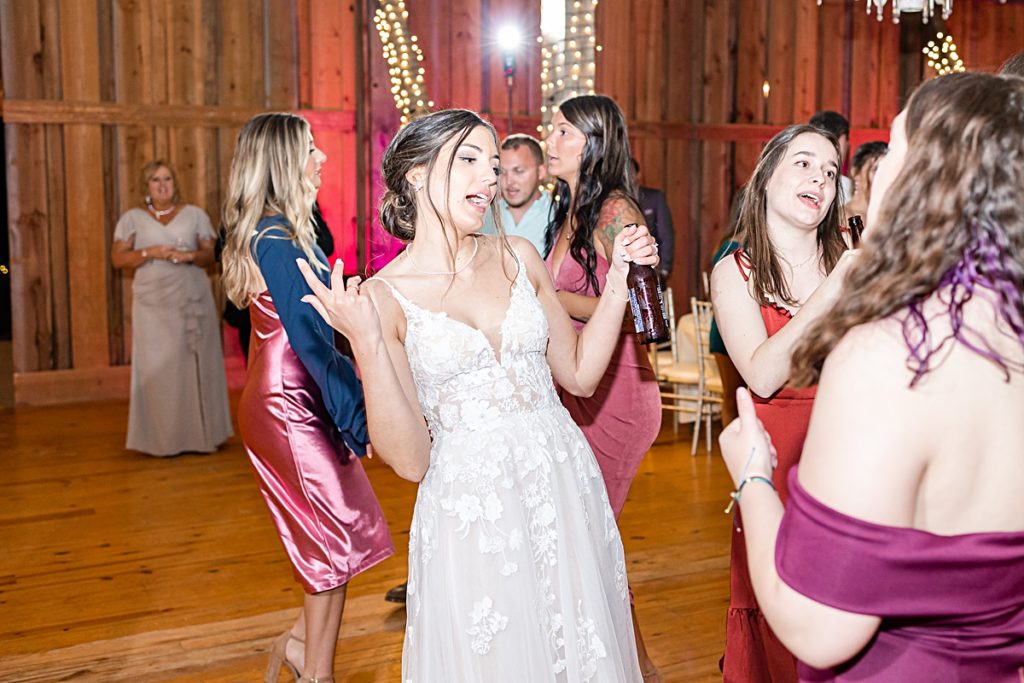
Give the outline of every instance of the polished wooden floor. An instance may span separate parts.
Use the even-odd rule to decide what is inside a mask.
[[[185,681],[220,683],[262,680],[267,647],[296,615],[301,596],[272,527],[237,436],[215,455],[154,459],[123,450],[127,403],[117,402],[0,411],[0,682]],[[689,455],[689,427],[683,426],[677,439],[668,426],[643,463],[620,522],[640,619],[652,656],[670,682],[722,680],[716,666],[723,644],[728,585],[728,519],[722,512],[729,488],[721,458]],[[386,589],[404,580],[407,536],[415,489],[375,460],[367,467],[399,548],[398,555],[356,578],[351,585],[337,656],[336,680],[358,683],[399,681],[405,610],[381,599]]]

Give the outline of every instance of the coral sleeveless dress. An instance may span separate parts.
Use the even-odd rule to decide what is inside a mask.
[[[758,606],[750,580],[744,538],[734,527],[732,533],[730,573],[730,600],[726,630],[726,647],[723,663],[724,680],[728,683],[794,683],[797,679],[795,659],[772,632]],[[752,395],[758,417],[771,437],[777,451],[778,463],[772,478],[784,506],[788,500],[788,474],[800,458],[810,418],[816,388],[791,389],[784,387],[768,398]],[[793,318],[787,309],[777,306],[761,306],[761,314],[769,338],[780,330]],[[751,265],[744,251],[736,251],[733,256],[744,279],[748,279]],[[737,509],[737,523],[742,529],[742,522]]]

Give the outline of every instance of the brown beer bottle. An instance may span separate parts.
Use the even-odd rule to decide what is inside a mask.
[[[855,215],[848,218],[848,223],[851,239],[851,244],[852,248],[858,248],[859,246],[864,227],[862,219],[860,215]]]
[[[638,340],[641,344],[659,343],[670,340],[670,332],[660,279],[654,267],[647,265],[641,265],[630,261],[627,277],[628,294]]]

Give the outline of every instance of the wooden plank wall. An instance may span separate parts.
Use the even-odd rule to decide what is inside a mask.
[[[494,124],[500,137],[508,134],[508,88],[502,72],[502,55],[496,44],[497,32],[507,24],[515,25],[521,33],[521,42],[516,54],[516,70],[512,92],[513,132],[535,134],[540,117],[540,48],[537,42],[540,23],[540,0],[418,0],[407,3],[409,28],[418,38],[423,53],[428,95],[438,108],[459,107],[477,111]],[[379,41],[374,40],[371,52],[376,55]]]
[[[397,122],[378,37],[364,25],[374,0],[263,0],[259,3],[215,0],[0,0],[0,33],[13,291],[14,357],[19,401],[40,401],[76,391],[81,397],[121,392],[130,350],[130,280],[110,268],[107,254],[116,217],[139,200],[137,170],[148,158],[165,157],[177,166],[185,197],[210,212],[216,224],[234,141],[241,123],[259,110],[300,110],[311,119],[318,142],[329,156],[320,200],[348,270],[379,268],[395,249],[374,227],[375,202],[382,189],[375,169]],[[672,284],[679,303],[700,292],[700,273],[710,267],[710,255],[727,229],[731,196],[750,174],[763,142],[785,124],[805,120],[818,108],[845,111],[854,125],[852,144],[883,135],[908,92],[926,75],[917,49],[943,22],[922,28],[912,15],[899,26],[874,22],[860,0],[773,0],[601,0],[597,13],[597,90],[615,97],[627,116],[645,184],[665,189],[674,216],[678,241]],[[523,35],[512,99],[513,131],[534,133],[540,118],[539,0],[418,0],[408,3],[410,30],[417,35],[425,58],[427,94],[438,107],[466,107],[483,112],[503,137],[508,131],[507,91],[493,37],[504,23],[518,23]],[[990,71],[1024,43],[1024,5],[958,1],[949,26],[969,67]]]
[[[355,173],[357,100],[363,84],[355,72],[365,2],[338,3],[333,0],[264,0],[260,3],[217,0],[0,0],[0,30],[11,262],[16,402],[39,403],[123,394],[130,351],[130,278],[110,267],[109,253],[115,221],[126,209],[141,204],[138,171],[147,160],[163,157],[176,167],[183,199],[204,209],[217,226],[231,157],[239,128],[252,114],[269,110],[302,111],[312,122],[317,141],[329,156],[320,199],[337,244],[337,254],[356,267],[359,177]]]
[[[728,227],[729,208],[734,191],[748,179],[764,142],[784,125],[807,120],[816,110],[831,109],[845,113],[852,122],[851,146],[887,135],[888,127],[908,92],[928,74],[918,55],[906,47],[901,54],[901,32],[915,50],[946,25],[938,19],[923,29],[915,15],[904,16],[902,25],[893,26],[888,15],[882,24],[866,13],[862,0],[825,0],[820,8],[814,0],[602,0],[598,7],[597,36],[603,48],[598,60],[597,90],[616,98],[629,119],[635,154],[641,163],[643,184],[665,189],[673,214],[677,240],[672,284],[678,304],[702,293],[699,274],[710,268],[710,257]],[[1004,59],[1024,45],[1024,5],[999,3],[994,0],[957,1],[948,26],[969,69],[995,71]],[[846,22],[849,9],[851,45],[846,50]],[[767,99],[762,92],[766,80],[771,88]]]

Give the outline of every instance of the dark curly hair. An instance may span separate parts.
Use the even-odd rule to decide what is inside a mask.
[[[1024,51],[1020,51],[1009,57],[1000,68],[999,75],[1010,76],[1024,77]]]

